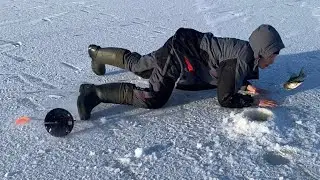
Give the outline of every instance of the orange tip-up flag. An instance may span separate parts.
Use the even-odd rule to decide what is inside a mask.
[[[30,118],[26,116],[21,116],[23,117],[18,117],[20,118],[16,119],[15,124],[18,125],[23,125],[29,122],[30,120]]]

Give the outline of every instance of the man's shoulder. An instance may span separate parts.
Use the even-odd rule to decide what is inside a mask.
[[[240,50],[239,51],[239,60],[240,58],[243,62],[250,63],[250,64],[254,61],[255,57],[254,59],[254,53],[249,43],[247,43],[243,42],[243,44]]]

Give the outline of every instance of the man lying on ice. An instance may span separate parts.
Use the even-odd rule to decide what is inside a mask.
[[[174,88],[185,90],[200,90],[217,88],[217,93],[218,101],[221,106],[231,108],[239,108],[252,106],[271,107],[277,106],[275,101],[244,95],[238,92],[243,87],[248,91],[252,93],[258,93],[259,90],[249,83],[248,80],[253,79],[258,79],[258,72],[259,68],[264,69],[274,62],[275,58],[284,47],[281,37],[274,27],[270,25],[263,24],[253,31],[248,41],[241,40],[233,38],[226,38],[216,37],[211,33],[205,33],[190,29],[182,28],[178,29],[174,35],[168,39],[164,45],[159,49],[148,54],[143,55],[121,48],[110,47],[102,48],[96,45],[90,45],[88,49],[89,56],[91,57],[91,64],[93,72],[98,75],[105,75],[105,64],[115,66],[132,72],[141,77],[149,80],[149,88],[144,88],[138,87],[134,84],[130,83],[109,83],[100,85],[88,84],[81,84],[79,90],[80,94],[77,101],[78,112],[81,120],[85,120],[89,119],[93,108],[102,102],[107,103],[132,105],[136,107],[153,109],[162,107],[167,102],[171,95]]]

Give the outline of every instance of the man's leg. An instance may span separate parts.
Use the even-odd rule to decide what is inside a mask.
[[[111,65],[117,67],[128,70],[143,78],[148,79],[151,75],[154,66],[156,62],[156,60],[153,53],[141,56],[139,53],[129,51],[129,50],[121,48],[110,47],[102,48],[99,46],[93,45],[88,46],[88,53],[92,60],[91,64],[93,72],[98,75],[105,75],[105,64]]]
[[[80,94],[78,98],[77,105],[80,119],[85,120],[90,118],[91,112],[93,108],[102,102],[104,103],[123,104],[132,105],[136,107],[154,109],[162,107],[168,101],[175,86],[175,84],[180,75],[180,67],[173,63],[170,57],[166,57],[167,61],[159,64],[162,64],[166,66],[158,66],[154,68],[151,76],[149,81],[151,86],[148,88],[140,88],[133,84],[129,83],[112,83],[100,85],[86,84],[82,84],[79,89]]]
[[[98,75],[105,75],[105,64],[115,66],[130,71],[139,76],[146,79],[149,79],[154,69],[157,65],[157,57],[162,56],[163,52],[167,52],[171,50],[172,45],[172,40],[173,36],[166,41],[164,45],[157,50],[145,55],[141,55],[136,52],[132,52],[126,49],[120,48],[110,47],[102,48],[96,45],[89,45],[88,50],[89,55],[92,59],[91,63],[93,72]]]

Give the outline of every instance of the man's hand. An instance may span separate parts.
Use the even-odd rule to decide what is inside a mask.
[[[277,105],[277,103],[275,101],[271,100],[256,98],[255,100],[255,104],[259,106],[260,107],[276,107]]]
[[[265,94],[268,92],[266,90],[254,87],[253,85],[248,85],[247,88],[246,88],[249,93],[255,95]]]

